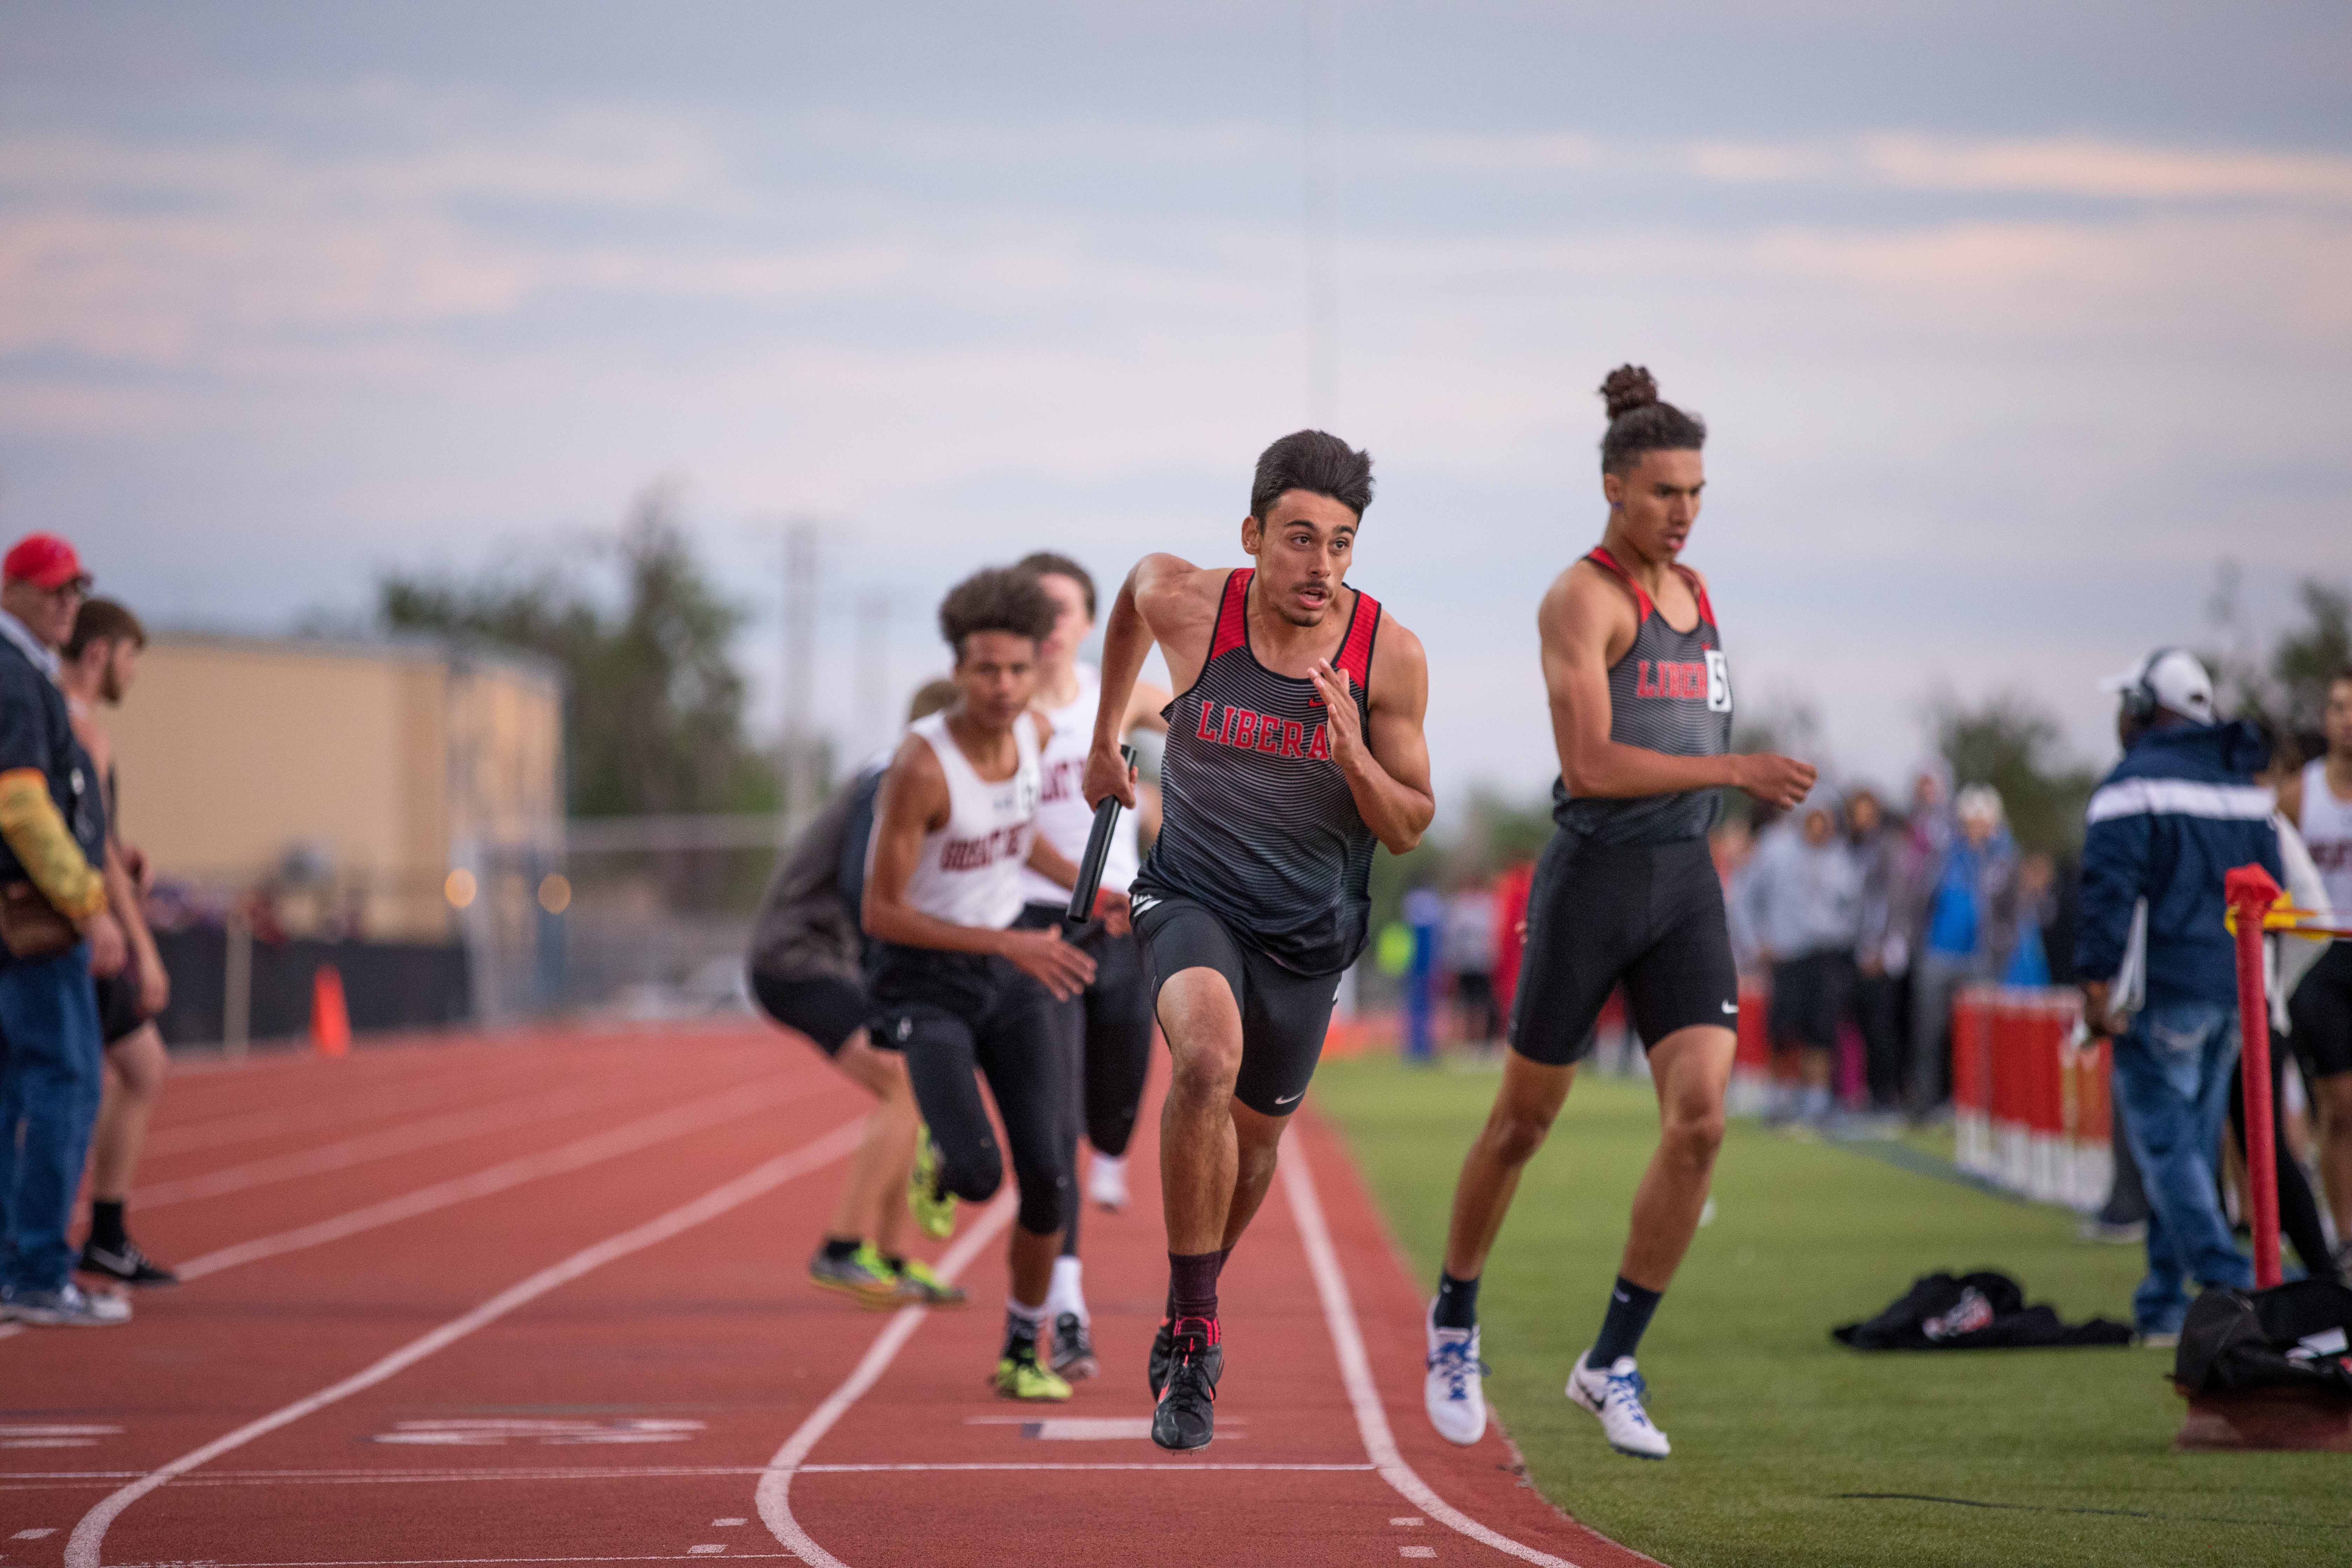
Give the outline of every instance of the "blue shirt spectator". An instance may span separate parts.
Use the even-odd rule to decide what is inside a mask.
[[[2252,1277],[2218,1204],[2214,1163],[2240,1040],[2233,946],[2223,922],[2223,875],[2237,865],[2262,864],[2276,878],[2282,871],[2269,793],[2252,783],[2269,749],[2251,726],[2215,722],[2210,678],[2195,658],[2167,647],[2106,685],[2122,698],[2116,731],[2126,754],[2092,797],[2087,812],[2076,969],[2084,980],[2085,1016],[2102,1033],[2116,1028],[2109,984],[2123,968],[2138,909],[2145,907],[2144,950],[2136,956],[2145,998],[2114,1038],[2114,1098],[2151,1208],[2147,1235],[2148,1272],[2135,1294],[2135,1318],[2144,1335],[2177,1335],[2189,1305],[2184,1277],[2208,1287],[2248,1288]]]

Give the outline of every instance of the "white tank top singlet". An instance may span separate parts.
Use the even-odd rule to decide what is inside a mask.
[[[1039,747],[1034,719],[1025,712],[1013,727],[1019,763],[1012,777],[997,782],[982,781],[950,733],[943,712],[915,721],[908,731],[930,745],[950,787],[950,817],[940,830],[926,834],[904,896],[921,913],[956,925],[999,930],[1011,926],[1024,903],[1020,875],[1034,836],[1040,789]]]
[[[2298,828],[2326,887],[2331,905],[2339,916],[2352,910],[2352,805],[2334,796],[2326,781],[2325,759],[2315,759],[2305,764],[2302,776],[2302,804]]]
[[[1095,814],[1085,803],[1082,784],[1100,696],[1099,670],[1081,663],[1076,667],[1079,683],[1077,694],[1066,707],[1042,710],[1054,731],[1041,752],[1042,789],[1036,817],[1036,831],[1075,865],[1082,861]],[[1101,888],[1125,892],[1139,867],[1139,837],[1135,812],[1122,812],[1103,872]],[[1067,906],[1071,891],[1024,865],[1021,879],[1024,901]]]

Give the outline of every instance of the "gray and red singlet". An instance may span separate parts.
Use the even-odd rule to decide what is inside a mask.
[[[1333,974],[1351,963],[1365,944],[1369,917],[1368,879],[1375,840],[1331,756],[1324,704],[1312,679],[1278,675],[1258,663],[1250,647],[1244,605],[1254,570],[1244,568],[1227,576],[1209,653],[1196,681],[1164,710],[1170,727],[1162,773],[1163,815],[1160,833],[1131,887],[1139,912],[1151,896],[1186,898],[1211,910],[1241,939],[1297,973]],[[1378,601],[1358,591],[1345,638],[1331,664],[1349,677],[1360,723],[1368,724],[1368,678],[1381,613]]]
[[[1678,564],[1673,568],[1689,583],[1699,614],[1695,626],[1685,632],[1670,626],[1648,595],[1604,548],[1595,547],[1586,558],[1623,583],[1635,597],[1639,623],[1627,652],[1608,669],[1612,741],[1671,755],[1714,756],[1728,752],[1732,721],[1732,698],[1727,664],[1709,600],[1696,574]],[[1554,819],[1564,829],[1605,844],[1658,844],[1704,837],[1712,826],[1718,807],[1718,792],[1710,788],[1624,798],[1573,797],[1561,779],[1554,786]]]

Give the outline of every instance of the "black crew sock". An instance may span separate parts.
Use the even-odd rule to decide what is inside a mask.
[[[1604,1373],[1621,1357],[1634,1355],[1640,1341],[1663,1294],[1634,1284],[1621,1276],[1616,1279],[1601,1332],[1587,1358],[1587,1366]]]
[[[906,1267],[906,1259],[904,1256],[881,1255],[883,1262],[893,1275],[904,1274]]]
[[[1171,1320],[1187,1317],[1216,1319],[1218,1303],[1217,1289],[1218,1273],[1226,1253],[1213,1251],[1189,1255],[1170,1254],[1171,1283],[1168,1315]]]
[[[845,1261],[856,1254],[862,1244],[859,1238],[840,1239],[828,1237],[824,1244],[824,1257],[830,1261]]]
[[[1214,1271],[1212,1276],[1211,1298],[1213,1308],[1214,1295],[1213,1286],[1216,1279],[1221,1279],[1222,1269],[1234,1248],[1226,1247],[1212,1255],[1202,1255],[1214,1258]],[[1173,1264],[1176,1255],[1171,1254],[1171,1280],[1163,1315],[1171,1321],[1177,1315]]]
[[[124,1224],[125,1203],[121,1200],[93,1200],[91,1220],[86,1244],[118,1251],[127,1238]]]
[[[1436,1327],[1455,1330],[1474,1329],[1477,1326],[1476,1303],[1480,1279],[1459,1279],[1442,1270],[1433,1311],[1433,1321]]]

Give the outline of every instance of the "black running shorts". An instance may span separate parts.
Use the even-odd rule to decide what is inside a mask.
[[[2352,941],[2339,940],[2334,941],[2299,983],[2290,1001],[2291,1045],[2314,1080],[2352,1071]]]
[[[1065,1047],[1080,1065],[1080,1097],[1077,1125],[1096,1151],[1117,1157],[1124,1154],[1130,1139],[1149,1069],[1153,1022],[1153,994],[1146,977],[1139,939],[1133,933],[1114,937],[1098,920],[1070,931],[1062,905],[1028,904],[1015,923],[1021,929],[1062,929],[1066,938],[1096,961],[1096,978],[1084,992],[1066,1002],[1051,1004],[1055,1026],[1066,1034]]]
[[[999,1189],[1008,1152],[1018,1191],[1017,1224],[1035,1236],[1059,1233],[1074,1207],[1074,1131],[1071,1114],[1076,1068],[1048,1014],[1053,1000],[1043,985],[1005,958],[882,943],[874,970],[875,1044],[902,1051],[915,1097],[939,1158],[940,1185],[968,1202],[985,1202]],[[984,1077],[1004,1129],[1007,1150],[1000,1151],[979,1086]]]
[[[141,1007],[140,983],[131,970],[128,968],[115,975],[94,981],[103,1044],[111,1046],[133,1034],[147,1019]]]
[[[1646,1049],[1679,1029],[1703,1025],[1737,1029],[1738,978],[1730,950],[1721,884],[1703,837],[1658,845],[1606,845],[1562,830],[1556,832],[1540,858],[1531,885],[1522,965],[1508,1030],[1510,1047],[1527,1058],[1553,1067],[1577,1062],[1594,1049],[1597,1020],[1612,988],[1623,984],[1634,1028]]]
[[[751,973],[751,986],[761,1007],[778,1023],[809,1037],[829,1058],[836,1056],[850,1036],[866,1026],[872,1007],[862,986],[831,975],[791,980],[756,970]]]
[[[1235,1086],[1235,1099],[1250,1109],[1269,1117],[1286,1117],[1297,1108],[1318,1064],[1341,977],[1338,974],[1313,976],[1297,973],[1237,939],[1222,920],[1203,905],[1184,898],[1149,894],[1135,926],[1142,939],[1153,999],[1169,978],[1187,968],[1215,969],[1224,979],[1235,999],[1242,1020],[1243,1057]]]

